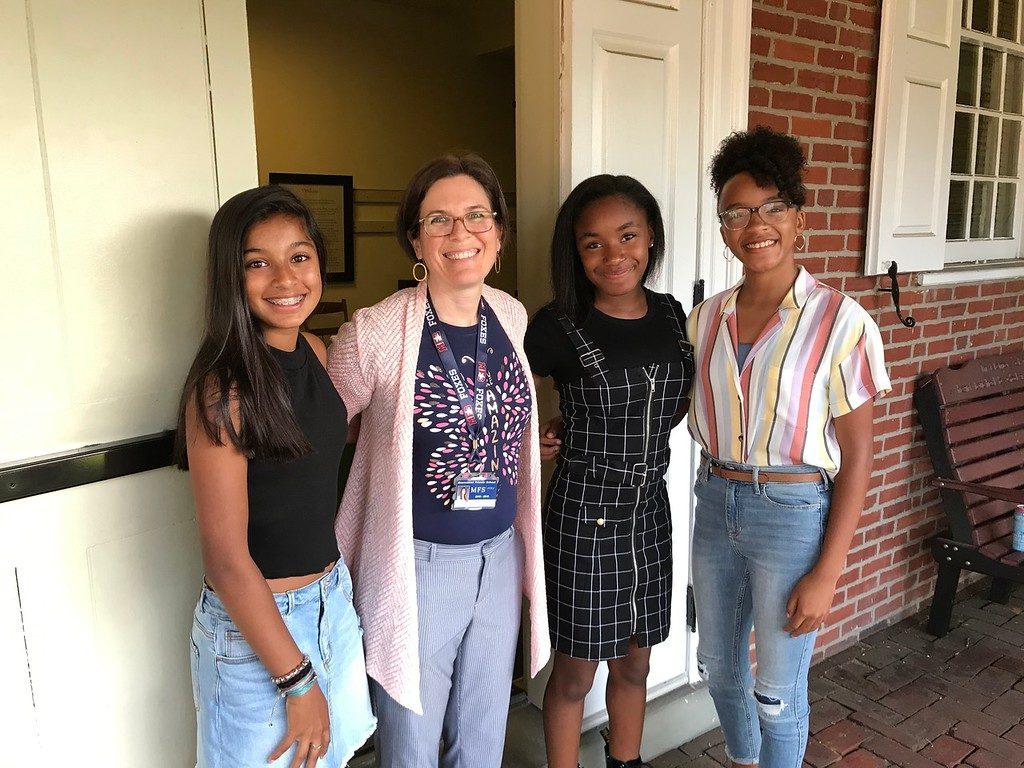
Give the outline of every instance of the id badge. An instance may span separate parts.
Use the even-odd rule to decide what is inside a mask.
[[[452,505],[452,509],[458,511],[471,511],[489,509],[495,509],[498,491],[498,478],[494,473],[470,472],[466,471],[456,476]]]

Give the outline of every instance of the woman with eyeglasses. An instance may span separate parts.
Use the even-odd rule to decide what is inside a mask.
[[[507,241],[509,224],[504,197],[492,168],[476,155],[438,157],[420,169],[409,183],[398,209],[395,235],[412,262],[418,287],[401,290],[378,304],[358,311],[330,346],[328,370],[351,414],[361,414],[360,435],[336,526],[341,549],[353,573],[355,600],[365,631],[366,659],[378,721],[377,764],[383,768],[434,768],[443,742],[440,766],[500,767],[523,594],[530,600],[530,664],[535,675],[549,656],[540,531],[540,478],[535,399],[529,366],[522,345],[528,316],[519,301],[484,284],[489,271],[500,269],[500,250]]]
[[[708,685],[724,732],[727,753],[734,767],[799,768],[808,736],[807,677],[817,631],[825,624],[864,505],[872,468],[873,403],[890,389],[878,327],[859,303],[811,276],[796,260],[796,251],[806,249],[803,172],[806,162],[796,138],[760,127],[725,139],[711,165],[711,182],[717,198],[725,256],[743,264],[741,283],[700,303],[690,314],[686,328],[694,344],[697,373],[689,415],[689,430],[702,448],[702,460],[695,487],[696,505],[693,544],[693,574],[698,626],[698,668]],[[753,678],[747,650],[754,628],[758,675]]]

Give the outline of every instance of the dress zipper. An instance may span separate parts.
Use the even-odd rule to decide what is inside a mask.
[[[636,517],[640,504],[641,493],[638,488],[638,497],[633,517],[631,532],[631,552],[634,574],[634,582],[631,602],[632,622],[632,634],[635,634],[638,614],[636,603],[636,596],[639,578],[635,541]],[[648,390],[644,423],[643,448],[642,463],[646,466],[649,447],[651,413],[654,389],[654,380],[659,365],[655,365],[649,373],[644,369],[648,382],[647,386]]]

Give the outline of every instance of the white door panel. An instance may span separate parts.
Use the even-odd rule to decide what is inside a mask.
[[[174,469],[163,469],[6,503],[0,507],[0,538],[8,544],[0,554],[0,573],[16,576],[23,641],[17,660],[25,660],[31,679],[31,717],[41,745],[32,759],[46,765],[185,765],[194,759],[194,714],[189,681],[188,650],[189,619],[202,579],[189,491],[185,476]]]
[[[202,327],[206,233],[220,199],[257,183],[244,0],[67,3],[56,0],[0,0],[0,159],[11,180],[0,192],[0,215],[12,244],[4,259],[9,288],[0,312],[5,364],[0,372],[0,462],[20,462],[81,447],[158,432],[174,426],[178,396]],[[12,729],[0,765],[184,766],[195,763],[195,721],[188,666],[190,614],[201,583],[201,567],[187,477],[165,468],[0,504],[0,646],[8,688],[3,722]],[[218,35],[218,54],[207,56],[207,25]],[[212,87],[209,69],[216,65],[221,92]]]
[[[697,268],[697,202],[702,166],[699,141],[700,88],[703,11],[700,0],[686,0],[659,7],[618,0],[573,0],[570,14],[567,81],[563,93],[563,137],[569,149],[567,167],[563,165],[563,196],[577,183],[596,173],[628,174],[643,182],[658,199],[666,225],[667,255],[662,271],[649,281],[653,289],[671,292],[688,307]],[[671,610],[673,630],[668,639],[651,652],[650,694],[690,680],[690,634],[686,629],[686,596],[692,448],[687,436],[673,435],[669,481],[674,529],[674,590]],[[603,664],[584,708],[588,723],[603,718],[606,669]]]

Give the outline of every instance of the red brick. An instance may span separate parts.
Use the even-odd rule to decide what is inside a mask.
[[[830,121],[818,118],[807,118],[794,116],[791,120],[791,130],[793,134],[799,137],[830,138],[832,135],[832,124]]]
[[[848,101],[822,97],[818,96],[816,103],[816,109],[819,113],[836,115],[849,117],[853,114],[853,104]]]
[[[825,47],[820,47],[817,53],[817,64],[828,68],[848,70],[853,71],[855,68],[856,57],[854,53],[847,51],[843,51]]]
[[[772,107],[776,109],[791,110],[811,112],[813,108],[813,97],[809,94],[797,92],[781,91],[772,91]]]
[[[786,7],[788,11],[822,17],[826,16],[826,11],[828,7],[828,0],[787,0]]]
[[[836,86],[837,76],[833,74],[804,69],[797,72],[797,84],[802,87],[828,93],[834,92]]]
[[[828,180],[828,170],[825,166],[811,165],[805,170],[804,179],[807,184],[825,184]]]
[[[866,207],[868,199],[866,190],[858,190],[854,191],[844,190],[837,191],[837,206],[844,208],[862,208]]]
[[[885,768],[887,763],[864,749],[858,749],[858,750],[844,757],[840,762],[836,764],[835,768]]]
[[[950,768],[954,767],[975,750],[975,747],[943,734],[921,752],[920,754]]]
[[[864,226],[864,217],[862,213],[835,213],[830,216],[830,225],[833,230],[861,230]]]
[[[854,25],[869,30],[878,30],[880,21],[879,14],[875,11],[856,8],[850,8],[848,17],[850,22]]]
[[[813,63],[815,54],[815,49],[813,46],[801,43],[779,40],[775,40],[774,57],[777,59],[806,63]]]
[[[785,34],[792,33],[794,26],[794,18],[791,16],[770,12],[755,8],[752,12],[751,20],[752,24],[752,29],[777,32]]]
[[[845,243],[845,238],[840,235],[811,235],[808,239],[807,251],[812,252],[818,252],[839,251],[843,250]]]
[[[873,83],[865,79],[844,76],[840,76],[838,80],[837,91],[839,93],[865,97],[873,95],[874,91]]]
[[[813,147],[811,159],[817,161],[848,163],[850,155],[848,146],[823,143],[816,143]]]
[[[845,186],[864,187],[867,179],[866,171],[862,169],[834,167],[830,172],[831,180],[833,184]]]
[[[844,27],[838,30],[839,34],[838,41],[841,46],[853,47],[860,51],[875,51],[877,44],[877,35],[872,32],[863,32]]]
[[[871,138],[871,127],[864,125],[843,121],[835,124],[833,134],[834,138],[847,140],[862,141],[866,141]]]
[[[750,112],[748,116],[748,125],[751,128],[761,125],[783,132],[789,132],[788,117],[769,113],[757,112]]]
[[[844,3],[833,2],[830,7],[828,17],[833,20],[842,22],[846,20],[849,8]]]
[[[858,56],[855,68],[857,72],[868,75],[875,75],[877,71],[877,58],[872,56]]]
[[[816,738],[833,751],[839,754],[844,755],[853,751],[858,747],[870,736],[870,732],[861,726],[849,720],[842,720],[817,733]]]
[[[763,106],[767,107],[769,104],[770,92],[765,88],[753,86],[749,89],[749,102],[750,106]]]
[[[755,34],[751,36],[751,53],[754,55],[763,56],[767,57],[770,53],[772,40],[768,37]]]
[[[772,83],[789,84],[793,82],[795,77],[795,70],[791,67],[787,67],[758,61],[754,63],[752,77],[755,81]]]
[[[831,44],[836,43],[838,34],[840,31],[834,24],[828,24],[801,18],[797,21],[796,28],[796,36],[806,39],[819,41]]]

